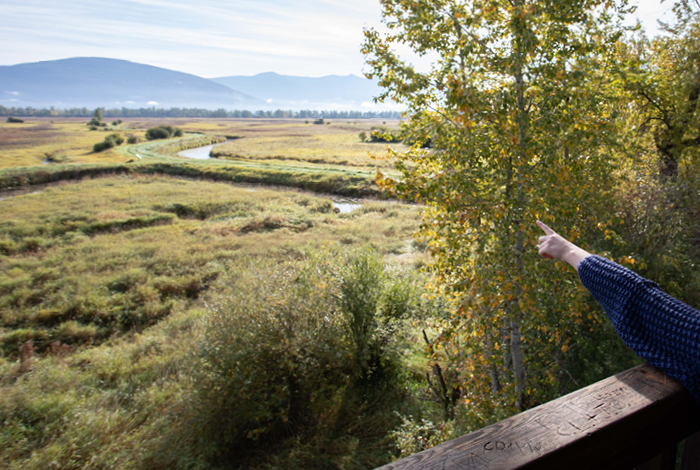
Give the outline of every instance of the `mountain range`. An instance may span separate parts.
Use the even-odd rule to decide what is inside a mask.
[[[363,103],[369,102],[381,91],[375,82],[353,75],[346,76],[306,77],[286,76],[270,72],[251,76],[233,76],[208,79],[185,73],[123,60],[100,58],[72,58],[0,67],[0,105],[8,107],[55,107],[59,108],[82,107],[130,108],[153,107],[163,108],[180,107],[215,109],[317,109],[362,109]]]

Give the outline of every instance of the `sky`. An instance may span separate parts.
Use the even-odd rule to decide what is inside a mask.
[[[193,74],[206,78],[274,72],[279,74],[315,77],[329,75],[361,75],[364,68],[364,58],[359,51],[365,27],[381,28],[381,8],[378,0],[0,0],[3,21],[0,30],[0,66],[74,57],[102,57],[127,60]],[[641,4],[635,15],[651,35],[658,33],[656,18],[673,18],[663,13],[672,7],[672,0],[638,0]]]

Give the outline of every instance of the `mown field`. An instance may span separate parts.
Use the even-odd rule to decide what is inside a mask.
[[[49,134],[24,143],[20,136],[0,150],[4,167],[27,165],[48,148],[64,149],[63,180],[31,187],[33,169],[14,169],[8,174],[25,177],[21,190],[0,195],[0,468],[372,468],[398,456],[398,440],[412,439],[412,431],[401,428],[408,418],[438,411],[427,398],[424,376],[427,366],[420,332],[442,305],[424,295],[425,278],[418,269],[430,261],[422,246],[411,238],[420,221],[420,208],[392,201],[353,199],[360,207],[348,213],[339,212],[335,204],[346,199],[285,188],[212,181],[210,167],[227,168],[228,161],[181,163],[167,153],[180,144],[172,140],[151,148],[155,166],[136,162],[143,170],[108,174],[127,147],[100,155],[88,151],[95,131],[82,132],[81,123],[42,124]],[[355,164],[332,162],[332,166],[362,167],[348,127],[341,139],[329,125],[314,127],[325,151],[338,141],[336,155]],[[257,160],[266,144],[283,148],[272,134],[287,134],[290,124],[268,125],[261,138],[250,137],[249,160]],[[244,133],[241,123],[198,122],[189,125],[188,132]],[[88,179],[73,179],[85,167],[99,169]],[[152,122],[121,124],[142,133]],[[184,177],[165,173],[164,168],[188,169]],[[303,137],[296,148],[312,148],[311,138]],[[304,165],[328,165],[307,160]]]

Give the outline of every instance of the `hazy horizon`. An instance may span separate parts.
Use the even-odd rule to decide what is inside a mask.
[[[272,0],[236,0],[232,6],[220,0],[202,0],[195,4],[179,0],[124,0],[118,4],[104,0],[67,0],[63,2],[44,0],[26,0],[21,3],[3,5],[4,22],[0,30],[0,40],[14,47],[0,49],[0,65],[13,65],[78,57],[94,57],[120,59],[210,78],[233,76],[252,76],[266,72],[303,77],[363,75],[364,58],[359,51],[363,28],[381,28],[381,7],[378,0],[290,0],[283,2]],[[655,0],[641,4],[631,20],[638,18],[650,36],[658,33],[657,19],[671,19],[668,13],[673,3]]]

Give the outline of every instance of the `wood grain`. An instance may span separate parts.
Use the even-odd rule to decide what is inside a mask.
[[[587,469],[607,470],[630,469],[642,464],[681,440],[700,429],[700,412],[689,392],[679,383],[652,366],[645,364],[616,375],[560,398],[464,436],[382,467],[382,470],[477,470],[548,469],[565,468],[569,470]]]

